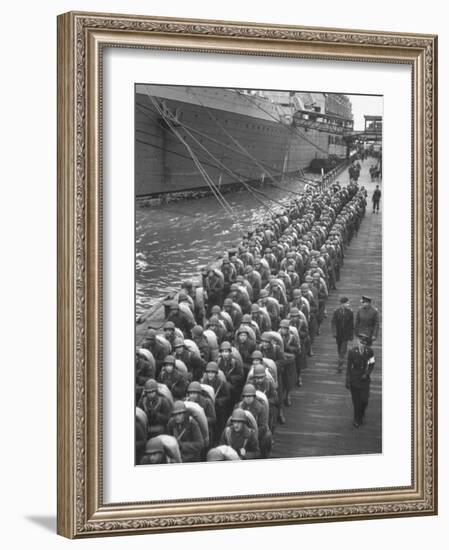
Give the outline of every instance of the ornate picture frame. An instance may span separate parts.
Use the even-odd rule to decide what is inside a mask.
[[[58,16],[58,533],[69,538],[111,535],[275,525],[309,522],[428,515],[437,514],[437,150],[437,37],[432,35],[392,33],[373,31],[311,28],[244,23],[71,12]],[[235,496],[230,495],[213,498],[149,501],[104,503],[103,432],[103,278],[102,245],[103,239],[102,58],[105,48],[118,48],[194,52],[272,57],[403,64],[411,67],[412,81],[411,206],[412,261],[410,272],[412,280],[411,421],[411,484],[406,486]]]

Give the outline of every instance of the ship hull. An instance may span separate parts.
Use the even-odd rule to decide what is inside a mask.
[[[306,169],[314,158],[327,158],[330,154],[345,158],[346,148],[339,138],[330,132],[314,130],[300,130],[279,122],[274,113],[244,103],[252,100],[237,97],[233,103],[224,101],[222,96],[214,101],[207,96],[197,102],[189,96],[184,100],[179,90],[171,98],[160,94],[157,98],[157,103],[177,117],[175,133],[157,109],[147,93],[136,93],[136,110],[135,114],[136,132],[136,169],[135,186],[136,196],[143,197],[200,189],[208,186],[198,166],[202,167],[217,186],[235,185],[242,182],[269,181],[273,178],[279,181],[286,174],[297,174]],[[189,148],[182,142],[177,133],[188,143]]]

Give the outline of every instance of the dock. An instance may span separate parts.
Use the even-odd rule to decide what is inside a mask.
[[[382,355],[381,350],[382,328],[373,347],[376,363],[371,378],[370,400],[366,414],[366,424],[356,429],[353,425],[353,410],[350,392],[345,386],[345,370],[337,373],[337,346],[331,330],[332,313],[339,305],[339,296],[347,296],[355,314],[362,294],[371,296],[382,321],[382,200],[379,214],[372,214],[371,197],[377,182],[371,182],[369,173],[370,159],[363,162],[358,184],[365,186],[368,192],[366,213],[357,236],[353,238],[345,253],[345,259],[337,289],[331,293],[326,304],[327,316],[321,327],[321,335],[317,336],[313,348],[314,356],[309,358],[308,367],[302,374],[303,385],[291,394],[292,406],[285,409],[286,424],[276,426],[272,458],[306,457],[382,453]],[[338,180],[344,185],[350,181],[346,170]]]

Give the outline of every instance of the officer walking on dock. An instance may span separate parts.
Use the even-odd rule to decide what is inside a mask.
[[[338,355],[338,372],[341,372],[346,357],[348,341],[353,340],[354,328],[354,315],[347,297],[344,296],[340,298],[340,306],[334,311],[331,322],[333,337],[336,339]]]
[[[369,346],[369,337],[365,334],[358,334],[358,345],[352,348],[348,354],[346,380],[346,387],[350,390],[354,409],[354,427],[358,428],[361,425],[365,423],[365,414],[368,403],[370,387],[370,375],[375,365],[374,352]]]
[[[357,334],[361,333],[366,334],[369,340],[369,346],[377,339],[379,328],[379,314],[377,309],[372,306],[372,298],[364,295],[360,298],[361,305],[357,313],[355,321],[355,333]]]

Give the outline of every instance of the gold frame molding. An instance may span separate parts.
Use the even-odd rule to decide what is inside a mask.
[[[437,514],[437,263],[437,174],[437,36],[429,35],[213,21],[71,12],[58,16],[58,510],[57,529],[59,534],[72,538],[92,536],[274,525],[310,522]],[[412,69],[412,104],[413,109],[412,170],[413,177],[412,228],[413,329],[412,418],[412,485],[404,487],[263,496],[233,497],[171,502],[104,504],[102,500],[101,407],[102,338],[101,173],[101,63],[103,47],[123,47],[240,54],[409,64]]]

